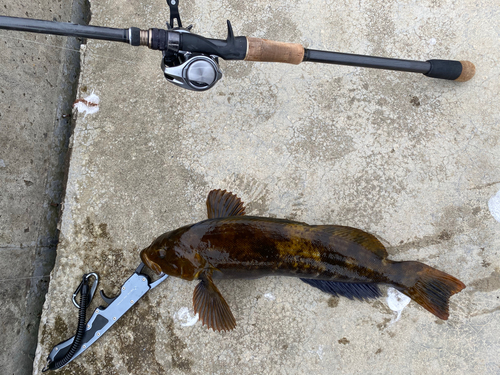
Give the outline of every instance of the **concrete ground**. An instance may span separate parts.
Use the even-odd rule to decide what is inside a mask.
[[[100,97],[99,112],[77,117],[56,262],[42,316],[34,373],[39,373],[52,346],[75,333],[77,313],[69,299],[84,272],[95,271],[101,275],[101,288],[113,295],[139,262],[138,252],[160,233],[206,218],[204,198],[213,187],[233,191],[247,203],[247,214],[290,218],[314,224],[352,225],[377,235],[387,247],[392,260],[419,260],[452,274],[468,286],[451,300],[449,321],[441,321],[412,301],[397,322],[384,297],[370,303],[333,298],[295,279],[279,278],[227,281],[217,283],[237,318],[237,330],[220,334],[189,323],[194,283],[172,278],[144,297],[128,314],[84,354],[62,370],[61,374],[235,374],[428,373],[437,374],[500,373],[499,349],[500,279],[499,244],[500,223],[493,217],[487,202],[500,190],[499,148],[499,11],[495,2],[478,0],[406,2],[400,1],[284,1],[262,2],[200,0],[180,3],[182,21],[194,24],[194,32],[210,37],[225,37],[225,19],[231,19],[236,34],[300,43],[310,48],[423,60],[433,58],[469,60],[476,64],[478,74],[467,84],[430,79],[421,75],[305,63],[299,66],[221,61],[224,77],[213,90],[196,94],[166,84],[159,67],[160,53],[104,41],[89,41],[83,53],[78,98],[84,98],[93,93]],[[92,2],[92,24],[114,27],[162,27],[169,14],[163,0],[135,4],[124,0]]]
[[[38,330],[42,307],[48,287],[49,276],[54,264],[58,239],[57,223],[59,215],[65,177],[67,149],[71,127],[71,116],[62,116],[71,113],[78,79],[79,67],[78,41],[61,37],[18,33],[0,30],[0,276],[0,319],[2,330],[0,341],[0,366],[2,374],[31,374],[37,342]],[[34,1],[6,1],[0,1],[0,14],[4,15],[66,21],[83,22],[83,1],[65,2],[48,0]]]

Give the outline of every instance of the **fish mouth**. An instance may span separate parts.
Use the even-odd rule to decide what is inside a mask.
[[[140,256],[143,263],[149,268],[153,270],[156,274],[160,275],[162,272],[161,267],[156,263],[150,260],[147,255],[145,249],[143,251],[142,249]]]

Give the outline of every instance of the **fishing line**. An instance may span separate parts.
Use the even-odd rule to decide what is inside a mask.
[[[29,277],[18,278],[0,279],[0,282],[9,281],[25,280],[29,279],[44,278],[50,277],[50,275],[45,275],[41,276],[37,276]]]
[[[38,44],[44,46],[61,49],[79,53],[83,52],[80,50],[64,47],[54,45],[40,42],[33,41],[25,39],[12,37],[3,35],[0,35],[0,38],[12,39],[29,43]],[[127,60],[122,59],[105,55],[102,55],[91,52],[90,55],[92,56],[96,56],[104,58],[113,59],[115,60],[129,63],[133,63],[133,61]]]

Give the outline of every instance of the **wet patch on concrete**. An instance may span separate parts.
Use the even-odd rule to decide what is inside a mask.
[[[480,279],[475,280],[469,283],[470,286],[474,288],[478,291],[485,292],[491,292],[500,289],[500,270],[495,270],[487,277]]]
[[[145,295],[132,311],[134,313],[128,315],[129,319],[119,321],[116,325],[117,338],[117,342],[120,348],[118,352],[130,353],[124,360],[124,364],[129,374],[141,373],[144,369],[144,365],[146,362],[151,374],[160,374],[163,370],[161,364],[156,361],[155,347],[156,337],[155,323],[159,317],[157,311],[150,311],[149,306],[151,303],[148,295]]]
[[[388,252],[393,253],[401,253],[406,251],[410,249],[415,249],[424,248],[429,246],[441,244],[442,242],[447,241],[451,239],[453,235],[447,230],[440,231],[440,233],[415,240],[405,243],[401,243],[400,245],[388,247]]]
[[[417,96],[413,96],[410,101],[410,103],[414,105],[415,107],[419,107],[421,104],[419,98]]]
[[[343,338],[338,340],[338,343],[344,345],[346,345],[350,343],[350,342],[347,338],[343,337]]]
[[[389,324],[392,320],[392,318],[384,318],[382,322],[377,324],[377,328],[381,331],[383,331],[387,328]]]
[[[169,335],[169,346],[170,350],[172,367],[181,370],[186,373],[190,373],[193,361],[190,359],[185,357],[184,350],[187,349],[187,345],[178,337],[174,329],[174,324],[173,319],[169,318],[167,319],[166,330]]]
[[[335,297],[331,296],[333,297],[329,297],[328,302],[327,300],[328,307],[333,308],[337,307],[339,303],[339,297]]]

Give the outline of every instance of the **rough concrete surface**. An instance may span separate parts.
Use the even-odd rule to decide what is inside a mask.
[[[236,34],[300,43],[310,48],[423,60],[434,58],[469,60],[476,64],[478,74],[467,84],[426,78],[422,75],[307,63],[298,66],[264,63],[220,62],[225,75],[215,88],[205,93],[188,92],[166,83],[159,68],[161,53],[103,41],[89,41],[83,53],[78,97],[84,98],[93,92],[100,98],[99,112],[77,118],[57,257],[43,313],[34,372],[39,373],[52,346],[75,333],[77,313],[69,299],[83,273],[95,271],[101,275],[101,288],[112,295],[139,264],[139,251],[161,233],[206,218],[205,199],[210,189],[223,187],[241,196],[251,215],[291,218],[313,224],[338,224],[354,226],[376,234],[388,248],[392,260],[419,260],[452,274],[467,284],[467,288],[451,299],[450,319],[443,322],[411,301],[397,323],[384,298],[368,303],[333,298],[293,278],[223,281],[217,284],[236,316],[237,330],[225,333],[209,331],[199,323],[187,327],[181,313],[191,307],[195,283],[172,278],[148,294],[102,338],[60,374],[352,374],[356,373],[387,374],[428,373],[437,374],[500,373],[500,262],[498,257],[500,225],[489,212],[488,201],[500,188],[500,138],[498,105],[500,62],[499,22],[500,12],[495,1],[401,1],[282,1],[201,0],[180,2],[182,22],[194,24],[194,32],[210,37],[225,37],[225,19],[231,19]],[[114,27],[162,27],[169,15],[164,1],[138,2],[107,0],[91,2],[92,24]]]
[[[18,374],[31,374],[37,341],[38,326],[45,294],[48,288],[49,274],[54,264],[58,239],[56,227],[63,188],[66,154],[71,126],[71,116],[61,116],[70,112],[77,85],[79,59],[78,52],[68,50],[79,46],[78,42],[67,38],[44,35],[24,34],[0,30],[0,297],[0,321],[2,329],[0,340],[0,372],[7,375]],[[75,9],[71,2],[45,0],[39,1],[0,1],[0,14],[4,15],[79,22],[79,17],[72,17]]]

